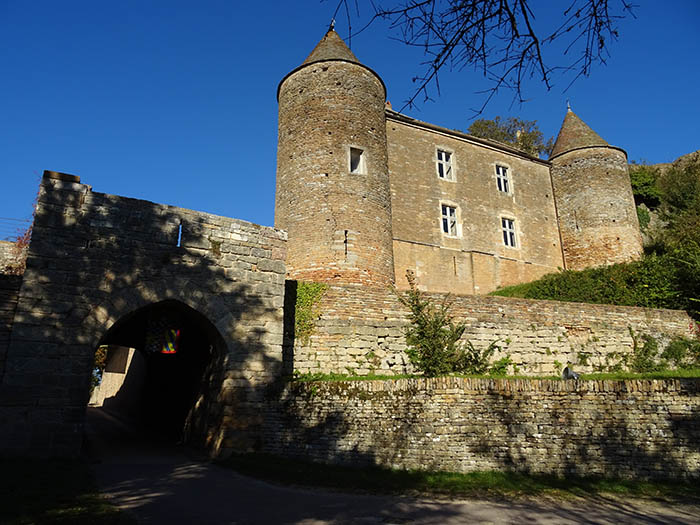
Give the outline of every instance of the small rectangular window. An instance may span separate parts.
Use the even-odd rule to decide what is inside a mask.
[[[350,173],[365,174],[365,164],[364,153],[362,149],[350,147]]]
[[[510,185],[508,175],[508,168],[504,166],[496,165],[497,185],[499,191],[506,193],[510,193]]]
[[[452,161],[452,153],[447,151],[438,149],[437,152],[437,171],[439,178],[446,180],[453,180]]]
[[[516,242],[515,221],[511,219],[505,218],[501,218],[503,241],[505,246],[512,247],[516,247]]]
[[[441,216],[442,232],[448,235],[454,236],[458,236],[457,222],[456,207],[451,206],[442,204],[441,206],[442,212]]]

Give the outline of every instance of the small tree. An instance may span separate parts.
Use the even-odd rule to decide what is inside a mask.
[[[493,120],[481,119],[475,120],[468,129],[468,133],[478,137],[489,139],[510,145],[528,154],[538,156],[549,155],[553,147],[553,140],[551,136],[546,142],[543,134],[539,129],[536,121],[527,121],[512,117],[504,119],[497,115]]]
[[[426,376],[431,377],[452,373],[483,374],[489,372],[489,359],[497,348],[496,343],[491,343],[485,351],[479,351],[468,341],[464,344],[459,342],[466,328],[466,323],[456,323],[449,311],[452,304],[448,296],[437,305],[417,289],[415,277],[410,270],[406,274],[410,289],[404,293],[394,290],[400,302],[410,310],[410,324],[405,330],[407,348],[406,352],[412,364]]]

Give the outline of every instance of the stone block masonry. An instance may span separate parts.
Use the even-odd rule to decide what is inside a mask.
[[[0,376],[1,378],[5,367],[5,361],[16,310],[22,278],[21,276],[0,274]]]
[[[467,472],[483,470],[501,470],[558,475],[686,479],[700,477],[700,381],[696,379],[674,380],[598,381],[504,380],[449,378],[376,381],[290,383],[282,393],[278,405],[272,406],[265,430],[264,451],[333,464],[378,465],[402,469],[422,469]]]
[[[685,312],[679,311],[482,296],[451,296],[447,300],[452,301],[451,310],[457,320],[468,324],[463,338],[470,341],[478,348],[484,348],[496,341],[500,349],[494,356],[494,360],[509,355],[520,373],[526,375],[557,375],[570,362],[578,372],[595,372],[598,367],[614,364],[623,355],[633,351],[633,335],[649,334],[663,345],[676,336],[692,337],[694,323]],[[330,286],[318,306],[320,314],[308,345],[294,342],[294,369],[300,372],[328,372],[365,375],[372,373],[383,374],[401,374],[414,372],[405,353],[404,328],[407,324],[408,312],[388,288],[361,288],[350,286]],[[445,295],[428,294],[437,303],[447,299]]]
[[[47,172],[41,183],[33,233],[0,386],[0,453],[42,456],[77,454],[80,449],[95,348],[113,327],[147,306],[164,303],[175,304],[201,319],[216,344],[214,365],[200,391],[198,406],[205,407],[198,438],[214,453],[223,448],[250,449],[255,438],[262,386],[279,376],[282,364],[282,344],[286,233],[272,228],[185,209],[95,192],[76,176]]]

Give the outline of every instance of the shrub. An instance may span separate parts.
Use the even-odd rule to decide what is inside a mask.
[[[466,323],[456,323],[449,311],[452,303],[446,296],[440,304],[436,304],[417,289],[413,272],[407,271],[409,290],[404,293],[394,290],[400,302],[409,309],[410,324],[405,329],[407,348],[406,352],[411,363],[426,376],[431,377],[453,373],[476,374],[485,374],[489,369],[489,362],[492,355],[498,348],[495,341],[483,350],[477,350],[469,340],[463,344],[459,343],[466,327]]]

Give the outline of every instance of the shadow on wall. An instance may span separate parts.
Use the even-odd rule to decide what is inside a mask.
[[[328,463],[467,472],[482,470],[514,471],[535,474],[648,478],[697,478],[700,474],[697,458],[700,450],[700,425],[697,381],[668,381],[669,393],[660,382],[649,381],[637,383],[659,383],[645,391],[625,391],[623,387],[605,388],[605,382],[583,382],[579,385],[557,384],[518,388],[520,381],[439,378],[389,381],[292,383],[281,394],[280,419],[272,422],[268,433],[280,436],[278,442],[267,444],[266,452]]]
[[[95,350],[99,344],[112,343],[140,348],[144,341],[137,341],[145,313],[158,304],[179,312],[207,341],[187,341],[191,362],[172,371],[178,375],[193,363],[202,381],[193,380],[186,388],[197,390],[189,420],[192,440],[205,443],[213,455],[232,448],[247,449],[256,446],[264,388],[281,373],[282,313],[284,290],[285,233],[241,221],[138,200],[93,192],[70,175],[47,175],[42,181],[31,243],[0,392],[1,416],[13,421],[13,428],[0,431],[0,449],[10,454],[76,455],[80,449]],[[168,384],[167,365],[151,367],[163,376],[145,385],[155,406],[158,391]],[[183,378],[172,376],[172,393]]]

